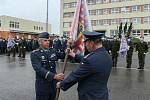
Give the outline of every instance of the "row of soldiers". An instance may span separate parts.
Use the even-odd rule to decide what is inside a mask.
[[[145,56],[148,51],[148,44],[143,40],[145,39],[141,37],[139,42],[135,43],[132,41],[131,42],[131,38],[127,39],[128,49],[126,57],[126,61],[127,63],[126,68],[131,68],[132,61],[132,57],[134,49],[138,52],[139,65],[138,69],[144,69],[145,60]],[[114,38],[116,39],[110,40],[108,40],[104,39],[103,44],[103,45],[110,54],[112,57],[113,63],[113,67],[117,67],[117,63],[119,54],[120,44],[120,39]]]
[[[27,51],[29,52],[37,49],[38,48],[39,48],[38,38],[28,39],[27,39],[23,37],[18,39],[14,38],[12,37],[14,36],[12,36],[7,39],[7,40],[3,38],[0,38],[0,54],[6,54],[7,52],[7,56],[11,56],[10,55],[12,52],[12,56],[15,57],[17,52],[18,53],[19,53],[18,57],[20,57],[25,58],[26,52]],[[58,51],[64,51],[66,49],[67,45],[67,40],[66,38],[57,36],[58,37],[51,37],[49,41],[50,41],[49,47],[51,48],[52,47],[56,49]]]

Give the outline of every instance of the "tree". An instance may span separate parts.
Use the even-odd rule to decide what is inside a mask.
[[[124,28],[124,34],[126,34],[127,30],[127,23],[126,21]]]
[[[120,23],[118,35],[120,39],[121,38],[122,30],[122,23]]]
[[[129,38],[130,37],[133,26],[132,28],[132,23],[131,21],[129,28],[128,27],[127,38]]]

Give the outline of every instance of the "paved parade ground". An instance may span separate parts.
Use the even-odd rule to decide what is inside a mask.
[[[125,58],[119,58],[118,61],[118,66],[117,68],[113,68],[112,71],[109,81],[108,85],[109,89],[110,99],[108,100],[150,100],[150,53],[146,55],[145,70],[137,70],[138,64],[138,62],[137,53],[134,53],[132,68],[130,69],[126,69],[125,66],[126,68]],[[35,93],[34,88],[35,74],[32,68],[29,56],[29,54],[28,53],[26,59],[22,59],[17,57],[14,58],[10,56],[10,57],[4,55],[0,55],[0,100],[35,100]],[[59,100],[77,100],[77,95],[76,86],[78,85],[75,85],[66,92],[61,91],[60,98]],[[68,64],[67,66],[66,75],[72,71],[77,65],[78,64]],[[59,70],[61,65],[59,62],[58,66],[57,70]]]

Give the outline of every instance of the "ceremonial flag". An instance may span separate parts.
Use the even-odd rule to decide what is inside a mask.
[[[120,46],[120,48],[119,52],[122,57],[125,57],[127,53],[128,49],[128,45],[125,37],[124,34],[122,34]]]
[[[72,39],[75,44],[75,49],[76,53],[84,53],[84,37],[82,33],[84,32],[82,31],[92,31],[92,29],[91,22],[89,18],[89,14],[86,3],[86,0],[77,0],[77,4],[76,6],[74,18],[71,26],[70,38],[72,38]]]

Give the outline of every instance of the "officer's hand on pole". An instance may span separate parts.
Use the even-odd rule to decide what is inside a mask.
[[[59,74],[55,74],[54,79],[60,81],[64,80],[64,74],[62,73],[57,73]]]
[[[56,88],[60,88],[60,82],[57,82],[56,87]]]
[[[70,50],[69,54],[67,54],[74,58],[75,56],[74,50]]]

